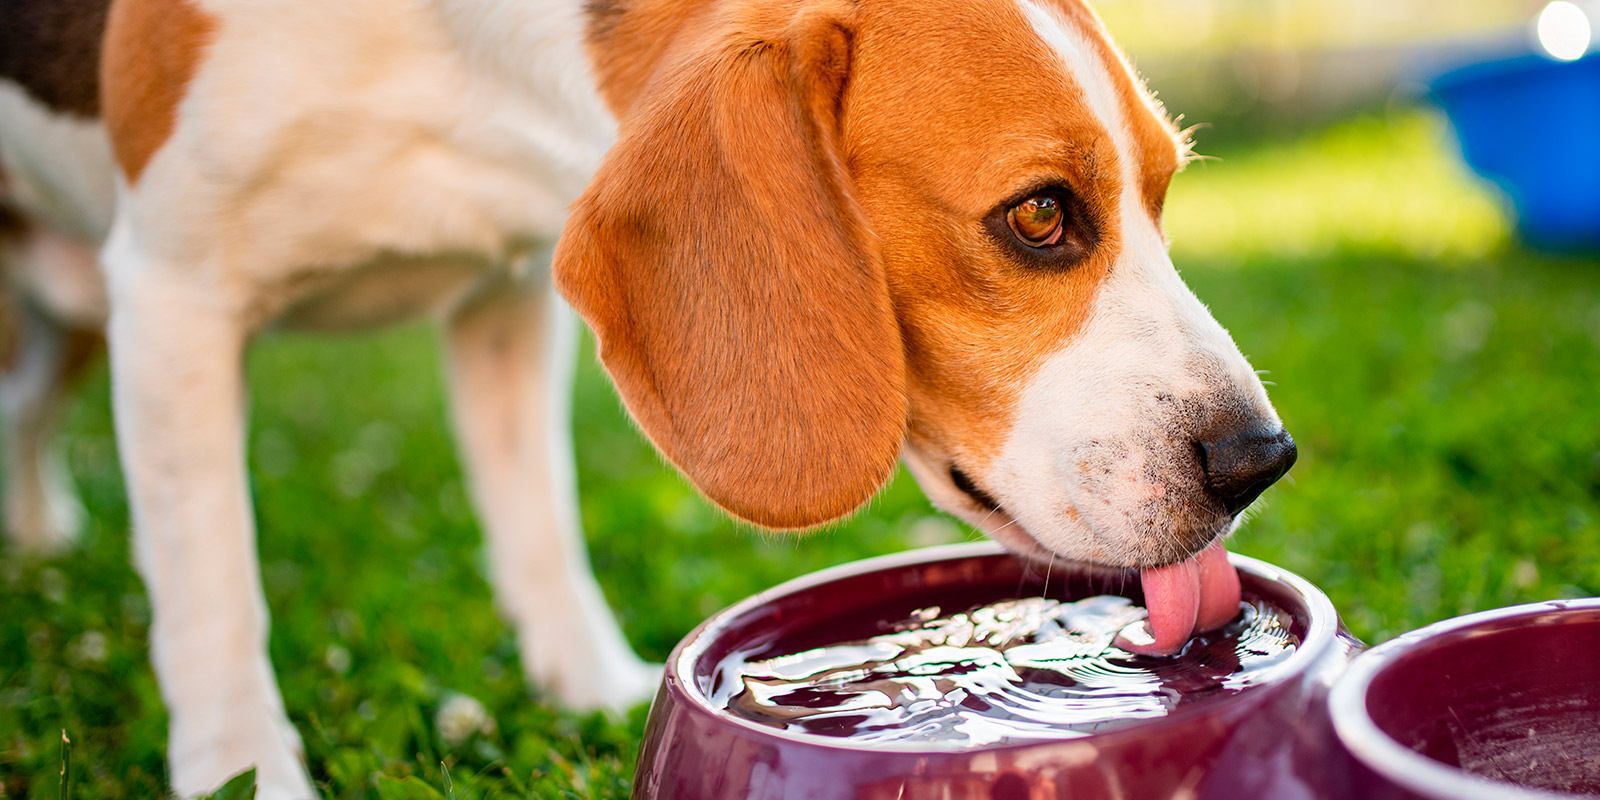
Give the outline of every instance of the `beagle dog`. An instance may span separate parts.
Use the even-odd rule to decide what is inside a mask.
[[[103,330],[109,346],[117,433],[134,523],[136,561],[153,601],[151,656],[170,715],[170,782],[182,796],[204,791],[254,764],[267,799],[313,795],[270,665],[244,449],[246,395],[240,359],[253,336],[272,327],[355,328],[431,313],[444,329],[455,427],[488,542],[497,601],[517,631],[528,676],[574,707],[622,707],[650,696],[658,673],[633,655],[597,589],[580,540],[566,418],[574,333],[567,302],[594,328],[603,361],[635,421],[666,457],[729,514],[772,528],[806,529],[852,513],[905,461],[932,501],[1028,557],[1142,571],[1151,619],[1130,647],[1166,652],[1234,613],[1238,590],[1219,544],[1262,490],[1289,469],[1295,452],[1254,370],[1173,269],[1160,227],[1163,196],[1188,147],[1081,0],[388,0],[18,0],[0,34],[0,135],[10,339],[0,397],[5,415],[5,519],[13,547],[47,548],[70,540],[78,509],[49,449],[49,425],[64,388]]]

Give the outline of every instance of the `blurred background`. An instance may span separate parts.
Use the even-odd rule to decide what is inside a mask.
[[[1597,202],[1582,147],[1600,159],[1600,88],[1588,47],[1596,7],[1508,0],[1101,0],[1096,8],[1172,112],[1195,130],[1202,159],[1177,178],[1165,208],[1174,258],[1184,276],[1265,376],[1302,456],[1290,476],[1267,493],[1231,548],[1295,570],[1326,589],[1353,631],[1371,644],[1443,617],[1517,602],[1600,594],[1600,267],[1592,242],[1600,224],[1581,217],[1519,234],[1519,209],[1540,211],[1526,180],[1556,182],[1557,213]],[[448,433],[434,331],[417,326],[348,339],[270,335],[252,353],[251,463],[275,662],[291,717],[302,731],[314,775],[334,797],[626,797],[644,709],[625,722],[550,711],[522,679],[512,638],[493,612],[479,538]],[[148,602],[129,562],[127,519],[102,370],[75,402],[63,442],[93,519],[80,552],[40,563],[0,550],[0,797],[56,796],[63,761],[70,761],[75,797],[151,797],[161,792],[165,721],[147,659]],[[662,463],[627,420],[586,342],[574,405],[583,513],[594,565],[636,649],[657,660],[708,613],[792,576],[868,555],[973,538],[973,532],[934,511],[903,473],[857,517],[806,537],[767,535],[723,518]],[[1492,177],[1473,172],[1441,103],[1473,105],[1475,80],[1504,96],[1478,113],[1467,149]]]
[[[1437,67],[1530,51],[1535,37],[1535,19],[1548,0],[1349,0],[1334,4],[1309,0],[1103,0],[1093,5],[1152,85],[1175,111],[1237,136],[1253,131],[1294,129],[1327,122],[1343,114],[1414,98]],[[1219,124],[1240,120],[1240,126]]]

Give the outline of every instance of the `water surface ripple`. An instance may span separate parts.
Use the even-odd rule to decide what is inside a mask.
[[[970,746],[1069,738],[1116,729],[1168,713],[1180,706],[1242,691],[1258,683],[1251,678],[1290,656],[1298,645],[1286,613],[1256,598],[1241,603],[1241,615],[1224,628],[1194,639],[1175,657],[1133,655],[1112,644],[1119,630],[1145,617],[1145,611],[1121,596],[1101,595],[1070,602],[1034,597],[1000,601],[946,615],[939,607],[922,608],[877,636],[755,661],[735,653],[724,664],[712,700],[745,719],[792,731],[872,743],[936,742]]]

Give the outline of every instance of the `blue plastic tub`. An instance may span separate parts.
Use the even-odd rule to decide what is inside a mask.
[[[1466,162],[1477,172],[1498,184],[1513,202],[1523,238],[1536,246],[1565,250],[1600,250],[1600,54],[1569,62],[1554,62],[1537,55],[1477,64],[1450,72],[1434,80],[1431,94],[1452,121]]]

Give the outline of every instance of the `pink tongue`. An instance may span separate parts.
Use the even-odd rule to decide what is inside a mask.
[[[1195,559],[1198,563],[1200,599],[1195,632],[1202,633],[1221,627],[1238,616],[1241,594],[1238,574],[1228,561],[1226,551],[1221,542],[1217,542],[1200,553]]]
[[[1169,655],[1178,652],[1193,634],[1212,630],[1230,621],[1238,612],[1240,590],[1237,574],[1228,562],[1225,550],[1219,541],[1187,561],[1163,567],[1141,570],[1141,578],[1148,614],[1143,629],[1126,631],[1118,637],[1116,645],[1131,652],[1155,655]]]

